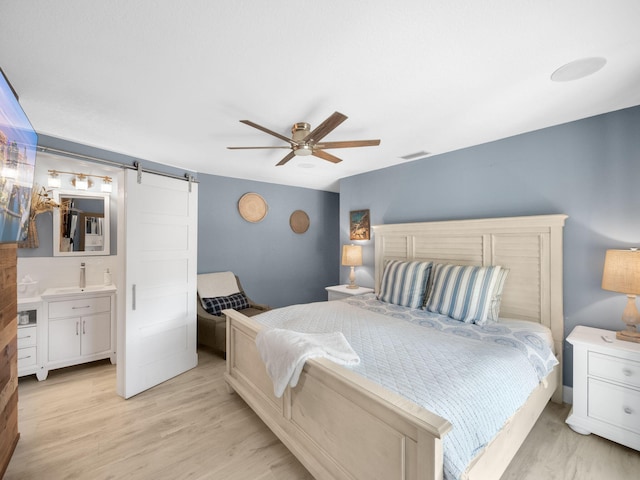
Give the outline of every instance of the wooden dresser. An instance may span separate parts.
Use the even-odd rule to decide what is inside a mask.
[[[0,478],[3,477],[19,438],[18,427],[18,383],[17,360],[17,276],[16,269],[17,261],[16,244],[0,244]]]

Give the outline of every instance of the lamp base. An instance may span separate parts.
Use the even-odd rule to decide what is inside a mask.
[[[616,334],[616,338],[619,340],[627,341],[636,343],[640,343],[640,332],[627,330],[623,330],[621,331],[617,331]]]
[[[631,342],[640,343],[640,333],[638,330],[638,325],[640,325],[640,313],[637,308],[635,303],[636,295],[632,294],[627,294],[628,301],[622,316],[622,321],[627,326],[626,330],[619,331],[615,334],[617,339]]]
[[[350,275],[349,277],[350,283],[347,287],[349,289],[355,289],[359,288],[358,285],[355,284],[355,267],[353,266],[351,266]]]

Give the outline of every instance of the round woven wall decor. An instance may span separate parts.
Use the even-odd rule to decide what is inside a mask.
[[[256,223],[262,221],[268,212],[268,206],[265,200],[258,193],[246,193],[238,200],[238,210],[243,219],[249,222]]]
[[[308,215],[302,210],[296,210],[291,214],[290,219],[290,226],[293,232],[300,234],[304,233],[309,229],[310,221]]]

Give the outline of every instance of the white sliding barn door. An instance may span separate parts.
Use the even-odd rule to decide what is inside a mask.
[[[126,316],[118,324],[118,357],[117,374],[118,394],[128,398],[197,366],[196,337],[197,220],[197,183],[142,172],[139,184],[137,171],[129,170],[125,173],[125,209],[126,243],[117,247],[125,250],[125,287],[119,290],[120,299],[126,302]]]

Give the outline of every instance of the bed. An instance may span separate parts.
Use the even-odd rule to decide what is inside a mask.
[[[232,310],[227,310],[227,367],[225,378],[231,389],[239,394],[316,478],[357,479],[409,479],[430,480],[443,478],[445,465],[442,443],[453,427],[448,420],[351,370],[324,359],[307,361],[296,388],[287,388],[281,398],[277,398],[255,344],[256,335],[263,328],[261,324]],[[539,382],[527,399],[507,421],[497,434],[470,462],[460,477],[466,479],[497,479],[506,468],[549,400],[561,401],[562,342],[563,332],[562,287],[562,231],[566,215],[536,216],[387,225],[374,226],[375,252],[375,289],[379,293],[384,265],[393,260],[408,261],[416,260],[451,264],[484,266],[501,265],[510,271],[502,296],[500,316],[542,324],[550,329],[558,363],[548,375]]]

